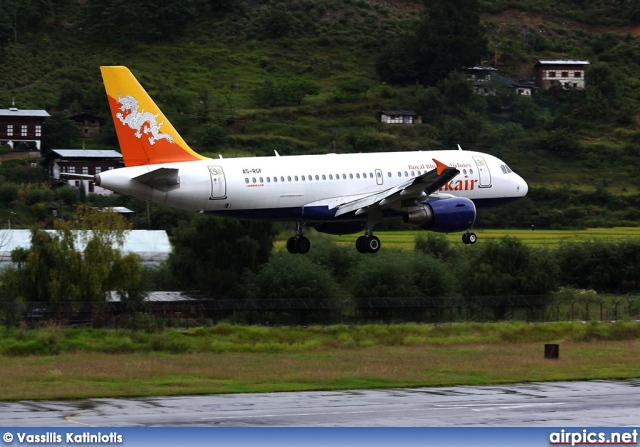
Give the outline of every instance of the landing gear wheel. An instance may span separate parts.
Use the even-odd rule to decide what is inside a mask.
[[[311,244],[307,237],[302,236],[298,238],[295,238],[295,247],[298,254],[305,254],[309,252]]]
[[[294,237],[290,237],[292,238],[287,239],[286,247],[289,253],[293,254],[297,254],[298,252],[296,246],[296,238]]]
[[[367,240],[367,244],[368,252],[371,253],[377,253],[379,250],[381,245],[380,241],[378,237],[372,235],[372,236],[366,238]]]
[[[364,254],[367,253],[376,253],[380,250],[381,244],[379,238],[375,236],[371,235],[369,236],[361,236],[357,238],[356,243],[356,248],[359,252]]]
[[[462,235],[462,240],[464,244],[475,244],[477,240],[477,237],[475,233],[473,233],[467,232]]]
[[[361,236],[357,238],[356,243],[356,248],[358,252],[364,254],[368,252],[367,245],[367,239],[365,236]]]
[[[286,247],[290,254],[305,254],[309,252],[311,246],[310,242],[307,237],[302,236],[297,237],[292,237],[287,240]]]

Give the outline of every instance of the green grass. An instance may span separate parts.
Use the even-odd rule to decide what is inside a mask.
[[[5,330],[0,332],[1,347],[16,341],[31,341],[58,346],[57,354],[33,352],[0,355],[0,400],[43,399],[286,391],[488,384],[540,381],[636,378],[640,369],[640,324],[633,322],[610,324],[551,323],[533,324],[514,322],[487,324],[459,324],[432,326],[418,324],[314,327],[251,327],[220,324],[212,327],[150,334],[140,332],[49,328],[34,330]],[[544,343],[560,343],[560,360],[544,359]],[[185,351],[178,354],[169,341],[177,342]],[[113,350],[104,350],[106,344],[113,345]]]
[[[574,242],[583,242],[599,240],[618,242],[622,240],[640,238],[640,227],[617,227],[613,228],[593,228],[582,230],[535,230],[527,229],[523,230],[513,229],[472,229],[478,236],[478,245],[491,240],[498,240],[507,236],[516,238],[528,245],[541,248],[557,248],[561,243]],[[406,230],[402,231],[378,231],[374,233],[381,239],[383,249],[396,249],[410,251],[414,250],[416,237],[426,237],[429,233],[422,230]],[[362,233],[350,235],[336,236],[319,235],[312,230],[305,233],[313,243],[320,244],[330,241],[343,246],[355,246],[355,241]],[[293,235],[293,230],[282,231],[276,240],[275,245],[276,250],[286,250],[286,240]],[[452,244],[462,244],[461,239],[462,233],[451,233],[443,236]]]

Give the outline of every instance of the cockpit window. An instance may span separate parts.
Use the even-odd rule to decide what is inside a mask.
[[[507,174],[512,172],[510,168],[506,165],[501,165],[501,168],[504,174]]]

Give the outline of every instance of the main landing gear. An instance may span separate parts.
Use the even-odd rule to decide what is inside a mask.
[[[379,238],[373,235],[368,231],[366,235],[358,237],[356,240],[356,249],[361,253],[376,253],[380,250],[381,244]]]
[[[302,235],[302,230],[303,224],[297,221],[296,226],[296,236],[292,237],[287,240],[286,247],[289,253],[296,254],[305,254],[309,252],[311,245],[309,239],[303,236]]]
[[[467,230],[462,236],[462,240],[464,244],[475,244],[477,240],[477,237],[475,233],[469,232],[469,230]]]

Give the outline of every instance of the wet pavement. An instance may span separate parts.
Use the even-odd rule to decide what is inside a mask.
[[[433,388],[317,392],[303,392],[111,399],[91,399],[72,401],[25,401],[0,403],[0,427],[75,427],[200,426],[257,427],[261,426],[362,427],[537,426],[551,427],[586,426],[638,426],[640,422],[640,379],[623,381],[557,382],[472,387],[468,386]]]

